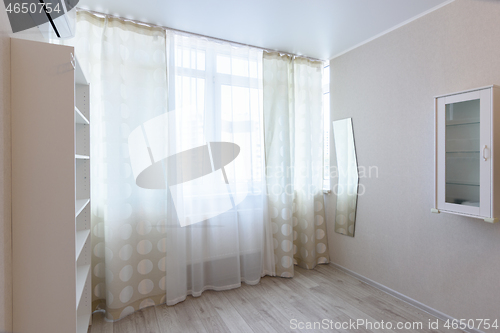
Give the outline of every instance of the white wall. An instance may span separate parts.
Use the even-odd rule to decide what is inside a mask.
[[[332,120],[352,117],[359,166],[378,166],[379,177],[361,178],[360,184],[367,192],[359,197],[355,239],[337,234],[333,230],[335,211],[335,196],[327,196],[327,213],[330,254],[333,262],[395,290],[455,318],[473,319],[500,318],[498,305],[500,298],[500,223],[493,225],[479,220],[445,214],[430,214],[433,207],[434,147],[434,123],[433,96],[493,84],[500,84],[500,0],[457,0],[456,1],[331,61],[331,90]]]

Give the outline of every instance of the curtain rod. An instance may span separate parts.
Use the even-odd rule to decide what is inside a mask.
[[[96,16],[107,17],[113,18],[134,23],[136,24],[143,25],[155,28],[159,28],[163,29],[191,35],[195,36],[228,43],[262,50],[269,53],[272,52],[276,52],[280,54],[290,55],[288,56],[295,57],[304,58],[309,60],[314,61],[324,62],[325,60],[310,57],[277,50],[273,50],[265,48],[243,43],[227,40],[220,38],[212,37],[204,35],[186,31],[153,24],[140,21],[132,19],[125,18],[118,16],[103,13],[87,9],[76,7],[76,10],[79,11],[87,12]]]

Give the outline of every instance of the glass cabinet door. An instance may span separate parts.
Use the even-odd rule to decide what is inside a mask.
[[[491,216],[491,150],[491,88],[480,90],[462,93],[437,98],[437,180],[437,208],[445,211],[474,216]]]
[[[460,205],[479,207],[480,197],[480,99],[466,101],[446,104],[445,109],[446,116],[445,137],[445,202]]]

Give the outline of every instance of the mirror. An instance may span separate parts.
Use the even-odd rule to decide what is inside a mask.
[[[337,164],[338,184],[334,189],[337,199],[335,222],[335,232],[349,236],[354,237],[359,178],[352,125],[352,118],[339,120],[333,122],[333,129]]]

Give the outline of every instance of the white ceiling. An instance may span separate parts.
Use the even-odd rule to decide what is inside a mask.
[[[450,1],[450,0],[254,0],[97,0],[80,0],[78,7],[176,29],[274,50],[278,50],[325,60],[330,59],[362,43]]]

